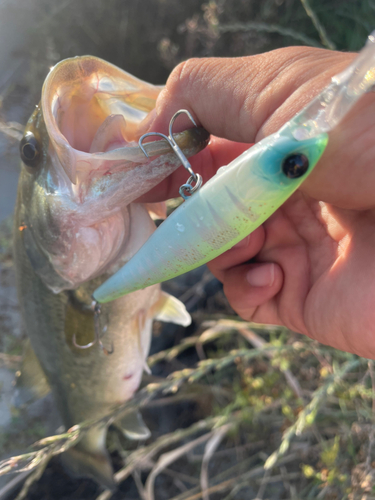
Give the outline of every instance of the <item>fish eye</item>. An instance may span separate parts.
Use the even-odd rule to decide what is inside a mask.
[[[38,165],[40,158],[40,148],[39,144],[37,140],[32,132],[27,132],[21,140],[20,143],[20,153],[23,163],[30,167],[35,167]]]
[[[290,155],[284,159],[282,166],[283,173],[289,178],[292,179],[298,178],[305,174],[308,169],[309,165],[309,159],[304,155],[299,153]]]

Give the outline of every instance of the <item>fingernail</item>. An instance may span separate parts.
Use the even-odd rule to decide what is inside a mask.
[[[248,235],[242,240],[233,246],[232,249],[237,249],[247,247],[249,243],[251,235]]]
[[[275,272],[275,267],[273,263],[269,264],[263,264],[251,269],[247,274],[246,277],[247,280],[250,285],[256,287],[264,287],[269,286],[269,287],[273,285]]]

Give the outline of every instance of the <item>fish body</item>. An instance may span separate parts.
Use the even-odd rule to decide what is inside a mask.
[[[246,151],[227,166],[220,168],[214,177],[179,207],[157,230],[129,262],[94,292],[94,298],[103,304],[133,291],[170,279],[195,268],[220,255],[251,233],[274,213],[296,190],[312,170],[325,150],[328,140],[327,133],[338,125],[362,95],[373,90],[375,83],[375,30],[368,38],[367,42],[354,61],[341,73],[333,77],[331,83],[300,112],[274,134],[264,139]]]
[[[164,141],[148,144],[149,154],[159,156],[146,159],[136,143],[139,123],[154,106],[160,88],[141,81],[102,60],[88,56],[65,60],[52,69],[43,87],[41,102],[29,120],[20,147],[23,164],[20,176],[15,214],[14,253],[18,294],[22,315],[30,342],[53,393],[66,428],[85,420],[105,416],[118,404],[130,399],[139,386],[150,344],[153,319],[175,322],[187,326],[190,322],[190,316],[178,300],[162,292],[159,285],[129,295],[117,302],[103,307],[99,319],[99,326],[103,341],[114,346],[114,352],[108,357],[96,344],[86,350],[78,348],[93,341],[95,334],[94,313],[92,309],[92,293],[102,282],[139,249],[155,229],[149,212],[163,213],[163,206],[134,203],[136,199],[180,165]],[[76,474],[89,475],[109,487],[113,486],[112,470],[105,446],[106,428],[97,426],[91,429],[69,453],[68,465]],[[194,129],[175,136],[187,155],[195,154],[208,143],[208,134],[202,129]],[[127,437],[147,439],[148,431],[136,415],[119,424]]]

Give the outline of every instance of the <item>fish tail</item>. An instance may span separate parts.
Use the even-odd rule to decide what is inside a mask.
[[[107,426],[96,426],[87,431],[77,445],[71,448],[64,453],[61,458],[64,466],[72,475],[80,477],[80,476],[89,477],[100,483],[107,488],[114,490],[117,488],[113,474],[113,470],[110,458],[106,448],[106,442]]]

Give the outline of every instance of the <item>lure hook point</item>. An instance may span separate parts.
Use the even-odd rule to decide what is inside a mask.
[[[149,158],[149,156],[143,145],[143,141],[146,137],[153,136],[157,136],[161,137],[168,142],[173,151],[179,159],[186,170],[189,172],[190,176],[187,182],[180,187],[179,192],[182,197],[185,200],[202,186],[202,177],[194,172],[188,160],[174,139],[172,130],[174,122],[179,115],[186,114],[194,125],[197,126],[197,125],[189,110],[181,109],[174,114],[171,119],[169,125],[169,135],[167,136],[158,132],[149,132],[141,136],[138,142],[140,148],[146,157]],[[192,184],[194,182],[194,187]]]

